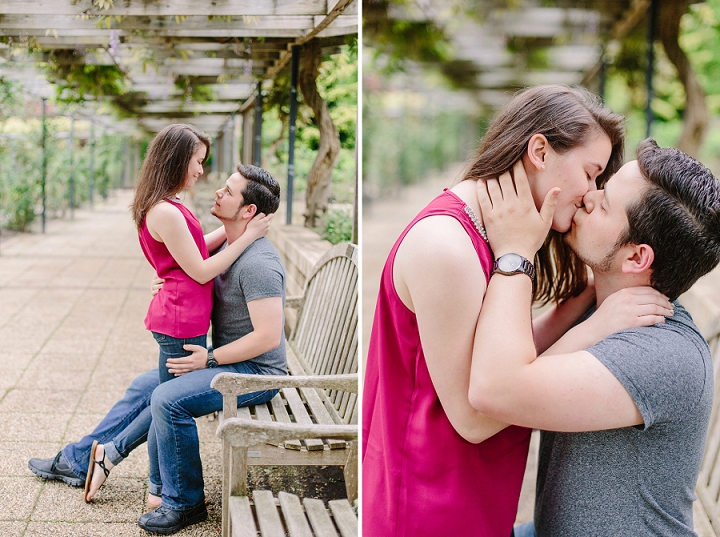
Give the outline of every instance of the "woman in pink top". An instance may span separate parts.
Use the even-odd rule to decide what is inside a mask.
[[[152,299],[144,323],[159,344],[159,369],[160,383],[176,378],[168,370],[167,359],[188,356],[193,353],[184,349],[185,345],[195,344],[205,347],[212,309],[213,279],[228,268],[254,240],[266,235],[273,215],[259,214],[251,221],[242,237],[211,257],[209,253],[220,247],[226,240],[224,226],[204,235],[199,220],[182,203],[178,195],[183,189],[191,188],[203,172],[203,165],[209,156],[210,142],[205,134],[189,125],[173,124],[160,131],[150,144],[138,178],[132,208],[133,219],[138,229],[140,245],[146,257],[164,283],[161,289]],[[85,498],[88,502],[101,486],[113,466],[105,460],[103,444],[93,444],[90,457],[93,462],[87,475]]]
[[[494,259],[485,236],[476,190],[477,179],[494,179],[522,160],[537,208],[556,187],[561,188],[549,238],[534,260],[537,277],[535,301],[561,303],[535,323],[536,344],[543,350],[565,332],[590,303],[585,266],[563,245],[561,233],[567,231],[585,194],[621,167],[623,155],[623,119],[602,106],[598,99],[585,91],[561,86],[541,86],[520,92],[493,120],[463,181],[438,196],[408,226],[391,250],[383,272],[369,348],[364,388],[362,449],[363,489],[362,534],[383,537],[415,537],[445,535],[460,537],[508,537],[512,531],[528,449],[530,430],[487,419],[469,404],[468,390],[475,329]],[[531,271],[529,260],[521,269]]]

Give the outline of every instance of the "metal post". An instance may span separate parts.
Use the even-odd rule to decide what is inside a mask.
[[[128,164],[129,156],[129,147],[128,139],[124,137],[123,146],[123,163],[121,171],[121,188],[125,189],[126,183],[126,176],[129,172],[129,162]]]
[[[261,145],[262,139],[261,140],[262,127],[262,109],[263,105],[262,90],[262,81],[259,81],[257,85],[257,96],[255,101],[254,142],[254,153],[253,164],[258,167],[261,166]]]
[[[42,102],[42,156],[41,179],[42,217],[41,215],[42,233],[45,233],[46,227],[46,173],[47,165],[46,142],[46,107],[47,99],[43,97]]]
[[[297,92],[299,61],[299,46],[292,46],[291,69],[290,105],[289,118],[289,135],[288,158],[288,174],[286,200],[286,224],[290,225],[292,222],[292,209],[294,178],[295,177],[294,156],[296,136],[297,102]]]
[[[605,97],[606,85],[606,75],[607,77],[606,69],[606,65],[604,53],[602,54],[599,72],[599,81],[598,94],[604,102]]]
[[[94,122],[91,118],[90,144],[89,165],[89,202],[91,209],[93,206],[94,190],[95,186],[94,171],[94,161],[95,139]]]
[[[70,162],[69,169],[69,185],[68,183],[69,190],[68,194],[69,198],[70,215],[71,219],[74,219],[75,198],[74,163],[74,121],[75,123],[74,114],[71,117],[71,122],[68,145],[70,157],[69,162]]]
[[[355,173],[354,190],[353,213],[352,242],[359,245],[359,206],[358,208],[359,198],[358,194],[359,186],[359,167],[358,158],[359,154],[358,147],[358,124],[356,121],[356,132],[355,155]]]
[[[658,5],[656,0],[652,0],[650,6],[648,14],[648,40],[647,63],[646,83],[647,87],[647,101],[645,113],[646,119],[646,137],[650,137],[652,123],[654,118],[651,105],[654,96],[653,87],[654,65],[654,55],[655,25]]]

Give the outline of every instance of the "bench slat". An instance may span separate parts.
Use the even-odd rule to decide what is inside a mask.
[[[308,414],[297,390],[290,388],[284,388],[282,391],[295,418],[295,422],[306,425],[311,425],[313,422]],[[318,450],[324,450],[324,445],[321,439],[304,439],[305,446],[309,451]]]
[[[257,529],[250,504],[248,496],[232,496],[229,500],[229,512],[232,523],[232,537],[257,537]]]
[[[323,424],[336,424],[336,422],[331,416],[316,389],[312,388],[301,388],[300,390],[311,410],[316,423]],[[346,441],[330,439],[325,441],[331,449],[344,449],[346,446]]]
[[[338,534],[330,517],[321,500],[313,499],[305,499],[303,502],[308,518],[310,521],[314,534],[318,537],[337,537]]]
[[[358,520],[353,509],[347,500],[334,500],[329,502],[329,506],[342,537],[357,537],[358,533]]]
[[[261,533],[263,537],[286,537],[285,532],[271,491],[256,491],[253,492],[253,500],[255,504],[255,509]]]
[[[280,392],[271,401],[272,406],[276,421],[286,423],[291,423],[292,421],[286,409],[285,402]],[[297,440],[283,442],[286,449],[301,450],[301,443]]]
[[[306,518],[301,504],[299,498],[295,495],[284,492],[279,492],[278,499],[282,510],[289,536],[292,537],[313,537],[311,529]]]

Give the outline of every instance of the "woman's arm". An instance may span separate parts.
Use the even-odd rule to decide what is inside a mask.
[[[453,217],[433,216],[421,220],[409,231],[399,248],[395,259],[393,275],[396,291],[405,305],[416,314],[421,343],[430,376],[443,408],[456,431],[469,442],[480,443],[509,425],[489,418],[470,406],[468,392],[473,339],[477,318],[482,304],[486,280],[475,250],[465,230]]]
[[[199,283],[204,284],[227,269],[253,241],[266,235],[273,215],[266,215],[259,214],[249,222],[245,233],[222,251],[204,260],[190,232],[184,217],[178,209],[170,204],[162,202],[154,206],[147,214],[146,221],[150,232],[153,237],[166,245],[170,253],[184,271],[193,279]]]
[[[225,242],[227,238],[226,232],[224,226],[219,226],[217,229],[204,235],[205,240],[208,251],[212,253],[220,247]]]

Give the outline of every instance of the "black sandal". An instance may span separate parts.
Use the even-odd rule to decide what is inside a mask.
[[[96,464],[103,470],[106,480],[109,476],[110,470],[105,465],[105,452],[103,452],[103,456],[101,460],[97,460],[95,456],[98,445],[98,441],[93,441],[90,454],[90,463],[88,468],[85,486],[84,499],[87,504],[92,500],[87,497],[89,491],[94,471],[94,465]]]

